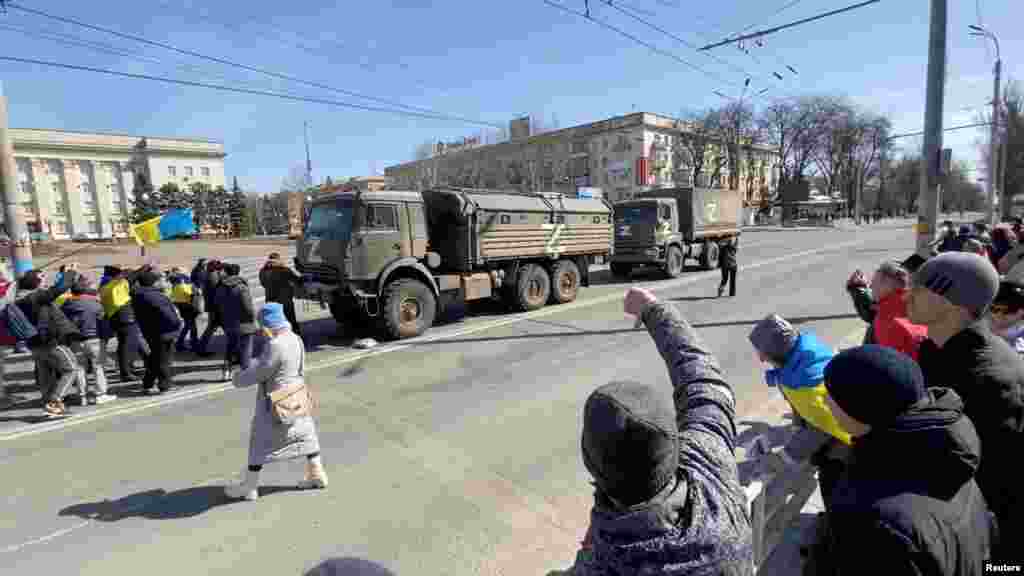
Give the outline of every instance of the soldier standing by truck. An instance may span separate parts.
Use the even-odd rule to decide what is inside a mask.
[[[736,278],[738,266],[737,260],[738,244],[738,236],[725,240],[720,244],[719,253],[719,259],[721,271],[721,281],[718,291],[718,297],[722,296],[728,283],[729,289],[730,297],[735,297],[736,293]]]

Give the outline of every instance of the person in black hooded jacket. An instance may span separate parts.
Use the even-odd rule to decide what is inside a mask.
[[[228,342],[225,354],[224,375],[225,380],[230,380],[231,367],[234,359],[238,361],[243,371],[250,368],[254,339],[259,329],[256,320],[251,294],[246,280],[239,275],[240,267],[236,264],[224,264],[226,275],[219,285],[216,298],[221,320]]]
[[[839,422],[853,437],[851,458],[832,495],[826,549],[814,555],[815,574],[851,575],[882,574],[929,576],[973,576],[985,573],[985,563],[990,561],[997,528],[975,479],[982,457],[981,442],[972,422],[964,414],[963,402],[955,392],[946,388],[927,388],[919,367],[908,357],[890,348],[870,344],[841,352],[829,364],[825,371],[826,403]]]
[[[217,297],[217,291],[224,276],[223,263],[217,260],[206,261],[205,272],[202,271],[201,264],[197,264],[197,268],[193,270],[192,275],[194,282],[197,280],[203,282],[194,284],[203,290],[204,303],[207,314],[207,325],[200,339],[196,354],[202,357],[207,357],[214,354],[208,350],[210,341],[217,330],[223,328]]]
[[[140,273],[138,277],[138,287],[132,292],[132,304],[137,314],[138,323],[143,335],[148,342],[151,352],[146,361],[146,372],[143,378],[143,389],[153,393],[164,393],[173,387],[172,365],[174,356],[174,343],[182,326],[182,321],[174,305],[164,291],[156,286],[160,278],[158,274],[150,268]]]

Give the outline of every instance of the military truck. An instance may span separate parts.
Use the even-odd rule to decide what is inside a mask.
[[[420,192],[393,190],[336,192],[314,200],[303,236],[297,242],[296,268],[303,275],[305,297],[326,304],[337,321],[347,325],[368,325],[379,329],[385,339],[400,339],[418,336],[431,327],[443,308],[453,302],[498,299],[519,311],[535,310],[551,303],[573,302],[580,286],[588,286],[590,264],[606,261],[612,250],[612,206],[602,199],[577,199],[556,194],[438,187]]]
[[[742,201],[739,191],[702,188],[667,188],[641,192],[633,199],[616,202],[614,206],[615,230],[614,253],[609,267],[615,276],[628,277],[632,270],[641,266],[658,267],[670,278],[678,277],[683,271],[686,259],[696,259],[703,269],[715,269],[718,265],[719,242],[741,235]]]

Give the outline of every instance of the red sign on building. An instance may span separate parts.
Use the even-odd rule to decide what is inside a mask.
[[[639,157],[636,162],[636,183],[640,186],[647,186],[649,182],[649,161],[647,157]]]

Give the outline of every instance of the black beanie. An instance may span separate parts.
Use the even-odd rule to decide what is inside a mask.
[[[678,432],[674,402],[668,390],[631,382],[612,382],[594,391],[586,401],[581,445],[584,463],[602,492],[623,506],[631,506],[651,500],[674,478],[678,464]]]
[[[158,273],[152,270],[145,270],[138,275],[138,282],[141,286],[146,287],[152,287],[158,282],[160,277]]]
[[[825,387],[836,404],[851,417],[860,422],[875,427],[884,427],[914,404],[926,396],[926,389],[922,372],[916,363],[909,357],[891,348],[874,345],[866,345],[843,351],[834,357],[826,367],[824,374]]]

